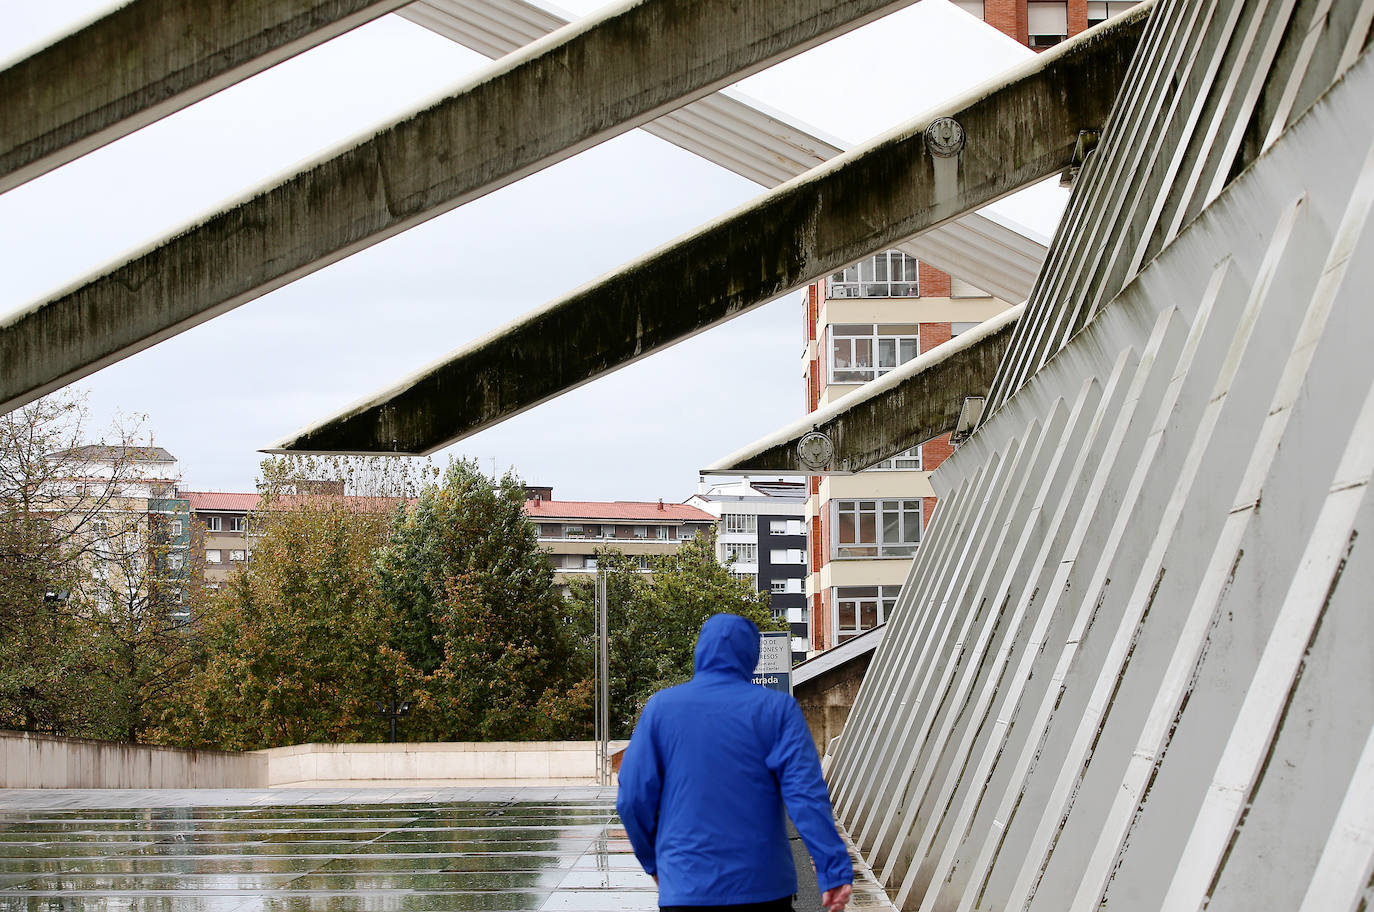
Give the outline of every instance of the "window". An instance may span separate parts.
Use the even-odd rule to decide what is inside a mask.
[[[174,537],[178,537],[182,535],[183,531],[183,522],[178,519],[176,520],[172,520],[170,524],[170,534]]]
[[[648,530],[647,526],[641,525],[634,526],[634,538],[639,539],[648,539]]]
[[[770,581],[770,592],[776,594],[786,593],[787,584],[787,580],[781,580],[775,579]]]
[[[833,500],[836,529],[834,552],[835,558],[880,557],[911,557],[920,538],[921,520],[921,502],[916,499],[906,500]]]
[[[746,514],[726,513],[723,518],[725,525],[725,534],[748,534],[755,533],[757,529],[757,516],[753,514]]]
[[[957,337],[963,333],[973,329],[981,324],[975,322],[951,322],[951,338]]]
[[[218,564],[222,563],[222,551],[219,549],[207,549],[205,552],[205,559],[207,564]]]
[[[230,562],[243,562],[246,556],[244,550],[235,549],[229,551],[229,558]]]
[[[1108,2],[1094,2],[1090,0],[1087,4],[1087,19],[1089,26],[1094,25],[1114,16],[1121,14],[1135,5],[1138,0],[1108,0]]]
[[[980,19],[984,19],[984,0],[954,0],[956,6],[968,13]]]
[[[753,573],[731,571],[731,575],[734,579],[742,581],[749,585],[751,589],[757,589],[757,574]]]
[[[1029,46],[1034,49],[1042,49],[1050,47],[1064,40],[1068,34],[1067,3],[1062,0],[1055,2],[1043,2],[1043,0],[1031,0],[1027,5]]]
[[[868,470],[918,470],[922,469],[920,450],[919,445],[889,458],[872,466]]]
[[[738,563],[749,564],[756,564],[758,560],[758,548],[757,543],[747,542],[725,542],[723,547],[726,560],[733,560]]]
[[[898,586],[850,586],[834,588],[836,644],[841,643],[860,633],[884,623],[894,607],[900,590]]]
[[[656,526],[655,528],[656,538],[660,540],[667,540],[669,537],[669,527],[665,526]]]
[[[561,524],[553,524],[545,523],[539,525],[539,537],[547,539],[555,539],[561,537],[562,532],[562,528]]]
[[[562,531],[564,536],[570,538],[579,538],[584,537],[584,529],[582,525],[578,524],[564,524]]]
[[[597,557],[593,555],[589,555],[584,557],[583,564],[583,568],[590,570],[597,570]]]
[[[233,516],[230,521],[231,524],[230,531],[240,533],[245,532],[247,528],[247,516]]]
[[[899,251],[887,251],[852,265],[834,274],[829,281],[828,298],[865,298],[918,297],[918,269],[917,260]]]
[[[802,519],[775,519],[770,521],[769,528],[770,533],[776,535],[800,535],[804,534]]]
[[[167,567],[169,571],[177,571],[182,569],[184,561],[184,556],[180,553],[171,553],[167,555]]]
[[[211,532],[219,532],[222,528],[222,519],[218,516],[209,516],[205,518],[206,531]]]
[[[648,571],[650,568],[648,555],[638,555],[638,566],[641,571]]]
[[[830,327],[830,383],[861,383],[874,379],[915,358],[919,353],[919,328],[917,324],[835,324]]]
[[[805,553],[804,549],[770,549],[770,562],[773,564],[805,564]]]

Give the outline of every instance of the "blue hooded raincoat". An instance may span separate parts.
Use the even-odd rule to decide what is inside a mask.
[[[706,620],[696,645],[694,678],[686,684],[660,691],[647,701],[620,769],[617,808],[643,870],[659,877],[659,905],[711,905],[765,902],[796,894],[797,882],[785,828],[784,805],[815,862],[821,891],[852,882],[853,867],[833,821],[833,813],[811,736],[795,699],[750,682],[759,654],[759,631],[749,619],[722,613]]]

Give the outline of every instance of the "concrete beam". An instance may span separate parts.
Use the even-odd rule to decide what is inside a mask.
[[[0,329],[0,409],[9,410],[326,265],[623,132],[738,79],[913,2],[909,0],[630,0],[566,27],[493,64],[455,93],[403,118],[370,137],[205,220],[105,273],[7,320]]]
[[[842,153],[845,148],[811,128],[723,92],[700,99],[644,125],[641,129],[771,189]],[[974,211],[898,246],[906,253],[944,270],[1004,300],[1017,303],[1027,298],[1047,252],[1047,242]],[[500,57],[564,25],[565,21],[523,0],[418,0],[396,14],[489,57]]]
[[[1019,304],[778,431],[701,470],[702,474],[840,474],[860,471],[884,459],[954,430],[965,397],[985,397],[1025,306]],[[820,468],[803,464],[798,455],[798,443],[811,432],[825,433],[835,452],[829,464]]]
[[[135,0],[0,72],[0,192],[8,190],[291,57],[402,6],[407,0]]]
[[[763,303],[787,291],[1059,171],[1070,159],[1080,129],[1102,127],[1127,69],[1150,7],[1146,5],[1070,40],[951,103],[762,196],[757,201],[470,345],[397,385],[275,445],[277,451],[429,453]],[[963,127],[967,144],[956,157],[936,157],[925,143],[925,127],[940,116],[953,117]]]

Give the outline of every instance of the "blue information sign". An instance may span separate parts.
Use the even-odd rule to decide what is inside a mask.
[[[791,694],[791,634],[782,630],[781,632],[763,632],[760,636],[760,655],[758,664],[753,674],[753,683],[786,693]]]

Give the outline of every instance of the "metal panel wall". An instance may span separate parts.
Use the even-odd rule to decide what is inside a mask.
[[[899,907],[910,910],[1147,910],[1359,909],[1369,905],[1374,864],[1374,565],[1367,536],[1374,500],[1366,495],[1374,462],[1374,141],[1374,54],[1365,52],[1226,187],[1205,190],[1210,199],[1106,305],[1087,308],[1080,330],[1051,354],[934,476],[942,501],[830,766],[837,814]],[[1103,259],[1070,277],[1052,262],[1046,269],[1075,290],[1065,300],[1105,293],[1099,272],[1117,262],[1121,227],[1101,206],[1134,207],[1133,198],[1084,203],[1093,186],[1088,172],[1070,213],[1077,233],[1058,238],[1052,256]],[[1176,38],[1192,37],[1198,18],[1234,15],[1234,26],[1284,53],[1272,7],[1173,3],[1160,10]],[[1157,73],[1140,60],[1138,81],[1209,64],[1205,47],[1182,54],[1156,34]],[[1214,102],[1212,88],[1200,108],[1270,135],[1269,125]],[[1225,168],[1201,165],[1216,149],[1197,144],[1197,185],[1210,188]],[[1238,53],[1217,68],[1224,83],[1249,59]],[[1159,148],[1118,148],[1117,153],[1157,161]],[[1298,99],[1308,78],[1296,73],[1281,92]],[[1178,177],[1140,193],[1168,198]],[[1176,222],[1165,206],[1152,219]]]

